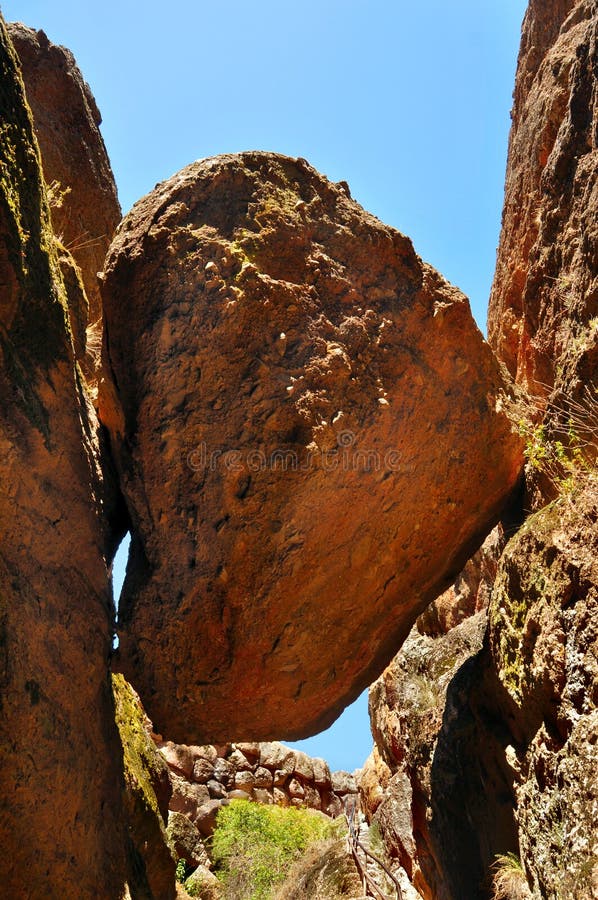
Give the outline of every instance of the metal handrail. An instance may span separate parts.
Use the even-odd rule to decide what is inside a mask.
[[[396,877],[382,860],[368,850],[359,839],[359,833],[355,826],[355,805],[351,805],[350,809],[345,808],[345,818],[347,823],[349,834],[349,847],[363,881],[371,896],[376,897],[376,895],[382,900],[392,900],[388,896],[384,894],[378,886],[368,874],[366,867],[359,858],[358,849],[362,851],[366,857],[371,859],[383,870],[393,883],[397,894],[396,900],[403,900],[403,894],[399,883]]]

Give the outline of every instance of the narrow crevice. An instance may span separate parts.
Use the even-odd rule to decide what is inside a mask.
[[[112,648],[114,652],[118,647],[119,641],[118,636],[119,614],[120,600],[124,582],[131,540],[131,535],[128,530],[118,545],[113,560],[111,570],[111,579],[114,613],[114,624],[112,638]]]

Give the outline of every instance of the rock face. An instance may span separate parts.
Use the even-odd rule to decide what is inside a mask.
[[[466,658],[449,650],[459,630],[472,627],[475,616],[454,627],[460,616],[441,599],[418,620],[427,641],[413,635],[373,689],[371,704],[377,748],[364,773],[362,789],[370,815],[377,820],[396,863],[403,866],[422,896],[453,900],[489,896],[493,855],[510,852],[521,856],[516,896],[571,900],[598,897],[596,826],[597,786],[596,750],[598,662],[596,626],[598,514],[596,399],[597,325],[596,61],[598,16],[595,3],[532,0],[525,18],[517,77],[501,242],[489,314],[489,340],[518,381],[543,399],[527,404],[534,417],[528,427],[526,508],[538,509],[508,542],[495,571],[488,569],[480,584],[493,582],[488,626],[481,649]],[[470,563],[453,594],[472,613],[479,563]],[[420,684],[420,696],[436,691],[433,709],[416,716],[411,694]],[[432,658],[417,670],[424,649]],[[444,658],[448,668],[444,676],[437,669]],[[449,676],[446,694],[437,690]]]
[[[405,874],[418,895],[429,900],[481,900],[489,895],[491,868],[498,853],[517,852],[516,829],[513,822],[513,775],[505,759],[506,729],[499,725],[503,711],[499,703],[495,675],[483,647],[488,614],[483,610],[468,617],[442,635],[420,635],[415,628],[397,656],[370,690],[370,714],[376,749],[366,763],[361,780],[362,800],[370,822],[377,825],[397,876]]]
[[[107,674],[113,616],[106,563],[108,492],[102,485],[97,421],[75,362],[69,319],[76,316],[81,297],[68,293],[60,273],[35,139],[15,56],[0,17],[0,397],[0,687],[2,711],[0,718],[0,820],[6,847],[0,861],[0,879],[5,896],[121,897],[126,877],[121,798],[121,755]]]
[[[227,744],[218,748],[212,745],[198,746],[179,745],[158,740],[157,745],[170,769],[173,794],[170,803],[171,814],[183,815],[204,837],[211,834],[218,809],[232,799],[250,799],[260,803],[314,809],[333,817],[341,814],[345,799],[357,795],[357,786],[354,776],[345,772],[330,772],[325,760],[309,757],[278,742]]]
[[[489,315],[490,341],[519,380],[548,395],[542,442],[531,460],[541,475],[545,457],[560,436],[571,459],[556,486],[557,500],[528,520],[518,535],[509,543],[500,564],[491,607],[490,634],[493,667],[507,696],[506,717],[510,729],[517,809],[516,816],[522,861],[535,897],[570,898],[598,896],[598,867],[596,863],[596,707],[597,661],[595,611],[597,592],[596,550],[598,538],[595,465],[598,448],[596,421],[596,375],[598,364],[598,186],[596,68],[598,16],[595,2],[543,2],[531,0],[524,24],[516,85],[502,237]],[[535,478],[535,508],[555,495]]]
[[[326,726],[384,666],[424,606],[449,584],[495,520],[521,470],[521,444],[501,410],[503,377],[473,322],[465,298],[416,256],[408,239],[374,219],[348,197],[346,187],[331,184],[303,161],[259,152],[211,159],[188,167],[136,205],[117,233],[107,260],[103,292],[107,325],[106,366],[114,376],[101,401],[132,523],[132,548],[121,605],[119,665],[140,692],[151,719],[175,740],[226,740],[231,734],[258,739],[301,736]]]
[[[598,23],[595,0],[531,0],[525,19],[517,74],[512,128],[510,140],[503,225],[488,319],[489,341],[511,372],[535,394],[545,394],[554,386],[568,398],[592,379],[598,360],[598,229],[596,213],[598,206],[598,155],[595,136],[598,123],[598,107],[595,90]]]
[[[40,147],[46,183],[51,187],[50,196],[53,227],[62,244],[70,251],[80,270],[89,304],[89,323],[101,323],[102,313],[97,273],[101,270],[110,241],[121,216],[113,175],[99,128],[101,117],[93,96],[69,50],[51,43],[42,30],[37,32],[19,23],[8,25],[9,34],[20,60],[27,98],[33,117],[36,136]]]
[[[135,861],[129,887],[134,898],[160,898],[164,900],[175,900],[175,860],[170,850],[166,827],[168,820],[168,806],[172,793],[168,768],[162,756],[157,750],[149,732],[150,724],[146,719],[138,697],[121,675],[115,675],[112,680],[116,720],[123,749],[124,765],[124,806],[128,828],[128,853]]]
[[[512,734],[512,764],[516,777],[517,824],[522,857],[535,896],[551,898],[594,898],[598,890],[598,834],[596,830],[596,809],[598,805],[598,555],[598,478],[593,474],[571,499],[561,498],[530,518],[509,544],[501,561],[491,604],[490,641],[493,664],[510,701],[509,727]]]
[[[474,556],[469,560],[453,585],[428,606],[417,619],[417,628],[420,633],[435,637],[446,634],[461,621],[487,608],[496,574],[498,561],[505,542],[503,528],[499,525],[494,529]]]
[[[324,846],[320,845],[304,854],[293,866],[276,895],[274,900],[303,900],[307,897],[332,897],[338,900],[345,897],[351,900],[364,900],[362,880],[353,859],[347,852],[345,839],[339,840],[330,839]]]

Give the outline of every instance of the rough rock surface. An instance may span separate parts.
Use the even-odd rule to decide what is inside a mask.
[[[512,735],[511,764],[516,775],[517,818],[522,856],[535,896],[567,900],[598,896],[598,833],[596,829],[598,796],[598,478],[595,474],[570,498],[561,498],[530,518],[508,546],[501,561],[490,610],[490,641],[494,666],[511,702],[509,725]]]
[[[556,500],[530,517],[505,547],[493,589],[488,635],[479,653],[459,665],[438,710],[421,720],[414,715],[408,692],[417,683],[412,670],[415,644],[410,640],[374,689],[371,706],[378,745],[362,776],[362,790],[371,816],[377,818],[391,852],[406,870],[423,897],[455,899],[489,895],[488,864],[494,854],[510,851],[521,855],[520,890],[529,896],[563,900],[598,897],[596,698],[598,680],[596,624],[598,515],[595,464],[597,436],[595,378],[598,358],[597,207],[597,107],[596,75],[598,7],[587,0],[531,0],[525,19],[517,75],[502,234],[489,313],[489,340],[518,381],[544,400],[530,402],[522,412],[533,417],[529,433],[526,509],[543,507],[556,494]],[[420,630],[434,636],[434,655],[439,657],[456,629],[443,636],[457,618],[443,598],[420,618]],[[453,591],[471,609],[470,571],[464,573],[466,592]],[[434,664],[426,664],[422,686],[435,689]],[[450,785],[450,772],[457,773],[457,785]]]
[[[98,462],[97,421],[76,368],[68,318],[74,309],[60,274],[33,128],[17,68],[17,61],[0,17],[0,425],[0,821],[5,847],[0,859],[0,881],[5,897],[121,897],[126,879],[121,798],[121,756],[107,671],[111,649],[112,611],[106,562],[105,508]]]
[[[517,852],[517,839],[513,816],[513,775],[504,757],[507,729],[500,725],[502,710],[498,702],[496,678],[483,647],[488,612],[480,610],[443,634],[432,637],[413,631],[389,667],[370,690],[370,714],[376,749],[365,765],[360,782],[362,800],[370,822],[377,825],[398,877],[404,872],[421,897],[427,900],[479,900],[488,896],[492,866],[496,853]]]
[[[52,186],[51,198],[52,223],[60,241],[70,252],[80,268],[89,304],[89,323],[100,323],[102,315],[101,302],[97,273],[101,270],[110,241],[121,216],[114,179],[100,130],[101,117],[93,96],[69,50],[51,43],[43,31],[36,31],[19,23],[10,23],[7,29],[20,60],[27,98],[33,117],[35,130],[41,153],[44,176],[47,184]]]
[[[346,772],[330,772],[325,760],[309,757],[278,742],[228,744],[218,748],[211,745],[199,746],[179,745],[157,739],[157,745],[170,770],[173,789],[170,809],[184,816],[204,834],[210,834],[219,807],[234,798],[251,799],[260,803],[316,809],[334,818],[342,812],[345,799],[358,793],[354,775]]]
[[[519,381],[529,387],[534,394],[545,394],[554,384],[563,395],[572,397],[581,384],[591,382],[598,360],[598,180],[596,64],[598,29],[595,0],[531,0],[524,22],[514,97],[513,125],[510,138],[503,225],[488,319],[489,342]]]
[[[505,543],[504,531],[500,523],[491,533],[480,548],[467,563],[453,585],[428,606],[417,619],[417,628],[420,633],[435,637],[445,634],[460,622],[478,612],[487,609],[497,569],[498,561]]]
[[[116,233],[105,269],[106,364],[115,382],[101,397],[103,422],[109,427],[132,525],[132,549],[121,603],[120,666],[139,692],[154,723],[176,740],[226,740],[231,733],[247,738],[298,737],[326,726],[382,670],[424,606],[451,582],[496,519],[521,470],[521,446],[501,408],[504,378],[474,323],[466,299],[416,256],[408,239],[375,219],[305,162],[262,152],[212,158],[186,168],[137,204]]]
[[[115,716],[123,748],[124,764],[124,807],[129,835],[128,855],[136,861],[129,885],[133,898],[157,898],[171,900],[175,897],[175,860],[170,850],[166,827],[168,819],[168,806],[172,791],[170,784],[168,767],[149,735],[150,724],[146,719],[137,695],[121,675],[115,675],[112,680],[115,705]]]
[[[338,899],[345,898],[352,900],[364,900],[361,878],[353,859],[347,852],[346,839],[329,839],[324,846],[319,845],[305,853],[291,868],[285,880],[277,891],[274,900],[302,900],[322,897]]]

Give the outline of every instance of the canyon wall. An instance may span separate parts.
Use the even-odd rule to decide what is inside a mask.
[[[122,823],[120,750],[107,671],[111,647],[113,616],[106,561],[107,529],[105,510],[111,505],[110,490],[100,471],[99,425],[77,362],[72,338],[83,302],[81,291],[69,292],[61,273],[33,127],[15,55],[3,25],[0,21],[0,174],[0,279],[2,286],[0,314],[0,454],[2,471],[0,479],[0,675],[2,710],[0,725],[0,819],[6,847],[0,863],[2,888],[10,896],[120,897],[124,889],[126,835]]]
[[[598,226],[595,219],[598,204],[596,128],[598,119],[598,100],[596,94],[596,46],[598,25],[595,0],[548,0],[531,0],[525,17],[516,80],[508,159],[502,231],[488,316],[489,341],[515,377],[534,394],[548,395],[553,389],[566,400],[577,396],[581,387],[594,381],[598,356]]]
[[[598,875],[595,812],[598,796],[596,748],[598,647],[594,613],[597,597],[598,483],[595,466],[598,444],[596,369],[598,332],[596,219],[598,170],[596,80],[598,10],[594,2],[532,2],[525,17],[517,74],[501,239],[489,312],[489,341],[518,381],[531,392],[513,412],[526,439],[526,488],[504,529],[506,544],[498,563],[471,562],[453,591],[428,609],[391,666],[371,689],[370,706],[376,749],[365,770],[361,791],[370,816],[378,823],[396,868],[407,876],[419,896],[460,900],[488,897],[501,873],[510,881],[510,896],[575,900],[598,897]],[[471,575],[483,565],[483,591],[470,591]]]

